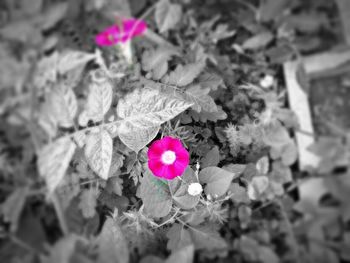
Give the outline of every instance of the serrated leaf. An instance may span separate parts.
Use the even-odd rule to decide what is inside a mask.
[[[111,218],[107,218],[106,222],[104,224],[100,234],[97,239],[98,247],[98,256],[97,263],[109,263],[113,262],[118,263],[129,263],[129,252],[128,245],[125,238],[121,228],[115,220]]]
[[[117,109],[118,116],[123,119],[121,122],[118,130],[119,136],[123,143],[136,152],[137,152],[148,144],[157,134],[159,130],[159,126],[163,123],[171,119],[192,105],[191,103],[179,99],[159,92],[160,91],[146,89],[142,90],[136,90],[132,93],[128,94],[124,99],[120,100]]]
[[[47,145],[42,148],[38,155],[38,161],[37,163],[40,174],[45,179],[49,192],[52,193],[56,188],[59,184],[63,178],[76,148],[76,146],[69,137],[63,137]]]
[[[63,75],[64,74],[80,66],[83,66],[88,62],[94,59],[95,59],[96,55],[94,54],[84,52],[75,50],[66,50],[60,54],[58,62],[58,72]]]
[[[18,223],[29,191],[29,187],[21,187],[11,193],[1,205],[0,208],[0,213],[2,216],[4,221],[10,223],[10,228],[11,232],[16,232],[18,227]]]
[[[161,0],[157,3],[155,13],[155,19],[160,32],[163,33],[168,31],[169,30],[174,28],[176,24],[180,21],[182,14],[182,10],[180,5],[176,4],[171,4],[169,0]]]
[[[182,87],[192,83],[195,78],[199,76],[199,75],[202,71],[204,67],[204,63],[191,63],[193,64],[188,64],[184,66],[182,65],[177,65],[176,69],[169,74],[169,77],[168,84],[177,86]]]
[[[155,127],[151,127],[141,128],[133,126],[130,122],[125,122],[121,124],[119,131],[119,137],[122,142],[133,151],[138,152],[142,149],[150,142],[156,137],[160,128],[159,126]]]
[[[67,128],[72,127],[74,124],[73,120],[76,115],[78,107],[77,100],[75,94],[71,88],[61,83],[56,86],[53,89],[49,94],[47,99],[49,100],[47,102],[50,106],[49,110],[52,112],[52,117],[57,120],[57,124],[62,127]]]
[[[212,97],[208,94],[210,90],[209,88],[204,89],[202,88],[198,85],[194,85],[186,90],[186,94],[190,101],[194,103],[192,107],[195,111],[199,112],[203,111],[210,112],[217,112],[218,110],[217,106],[214,101]]]
[[[92,188],[83,190],[80,196],[80,201],[78,206],[82,212],[83,216],[86,218],[93,218],[96,213],[95,207],[96,209],[97,200],[98,190]]]
[[[200,171],[199,175],[199,179],[201,184],[207,184],[204,189],[205,193],[215,197],[224,195],[227,191],[228,190],[232,180],[234,179],[236,175],[221,168],[215,167],[207,167]]]
[[[90,133],[86,140],[85,151],[85,155],[92,170],[99,176],[106,181],[108,179],[109,171],[111,164],[112,157],[113,145],[112,139],[107,131],[103,130],[98,131],[100,132],[94,133]]]
[[[190,231],[191,238],[194,244],[196,249],[204,249],[210,251],[218,249],[225,249],[227,248],[227,244],[225,241],[216,230],[212,227],[208,225],[204,225],[206,226],[199,226],[195,228],[193,227],[188,229],[189,233]]]
[[[169,250],[173,252],[189,245],[193,243],[192,242],[190,234],[187,229],[184,229],[183,225],[176,223],[171,226],[166,235],[168,239],[167,248]]]
[[[156,127],[165,122],[170,120],[185,110],[193,104],[160,92],[156,90],[144,89],[138,89],[127,95],[124,99],[120,100],[117,109],[118,116],[123,119],[123,124],[128,123],[128,125],[124,125],[125,129]],[[132,130],[128,131],[132,133]]]
[[[166,259],[165,263],[179,263],[177,262],[186,263],[191,263],[193,262],[194,252],[194,247],[193,245],[189,245],[189,246],[184,247],[174,252]]]
[[[141,185],[140,186],[140,196],[143,202],[146,212],[152,216],[158,218],[168,215],[171,210],[172,204],[172,200],[167,182],[157,178],[147,168],[140,181]]]
[[[101,121],[106,113],[110,109],[112,101],[112,84],[108,81],[104,81],[102,82],[92,82],[89,86],[89,94],[87,100],[86,109],[87,117],[93,121],[96,122]]]

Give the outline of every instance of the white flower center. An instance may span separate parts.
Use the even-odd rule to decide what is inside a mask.
[[[176,159],[176,155],[174,151],[169,151],[171,150],[167,151],[166,151],[162,154],[161,159],[162,162],[167,165],[170,165],[174,163]]]
[[[187,190],[190,195],[195,196],[196,196],[202,193],[203,189],[201,185],[202,184],[196,183],[191,183],[188,187],[188,189]]]

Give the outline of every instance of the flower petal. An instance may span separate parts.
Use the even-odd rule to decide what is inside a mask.
[[[149,168],[155,176],[159,177],[163,177],[164,174],[166,174],[166,170],[163,168],[165,167],[160,161],[154,160],[149,160],[148,162],[148,166]]]
[[[156,159],[160,159],[164,151],[166,151],[166,147],[165,149],[161,140],[157,140],[153,142],[149,148],[147,153],[149,160]]]
[[[189,162],[189,155],[188,151],[184,148],[183,148],[176,150],[176,154],[177,160],[178,160],[184,163],[187,163],[188,166]]]
[[[179,175],[178,170],[175,166],[176,165],[170,165],[168,166],[167,167],[167,172],[164,176],[165,179],[171,180],[175,178]]]

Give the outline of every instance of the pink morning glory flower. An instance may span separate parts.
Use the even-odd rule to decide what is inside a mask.
[[[169,136],[162,139],[154,141],[149,148],[148,153],[148,166],[149,168],[155,176],[170,180],[174,179],[174,178],[183,174],[189,163],[189,154],[187,150],[183,146],[180,140]]]
[[[121,42],[124,43],[131,39],[135,37],[143,34],[147,28],[146,24],[143,20],[131,19],[126,19],[122,21],[120,28],[118,25],[114,25],[107,28],[102,32],[95,37],[95,41],[98,45],[103,46],[111,46]]]

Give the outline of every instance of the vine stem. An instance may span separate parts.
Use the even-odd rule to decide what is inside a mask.
[[[64,235],[68,235],[69,234],[69,230],[68,225],[66,219],[64,215],[64,212],[61,205],[60,201],[56,192],[53,192],[51,196],[51,199],[53,203],[54,208],[56,212],[60,226],[61,229]]]

